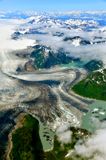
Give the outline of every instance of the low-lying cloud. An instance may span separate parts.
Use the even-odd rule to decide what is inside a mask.
[[[78,145],[75,146],[75,151],[77,154],[82,156],[83,157],[90,158],[90,160],[106,160],[106,129],[100,129],[102,130],[97,130],[96,133],[89,138],[88,138],[84,144]]]
[[[77,58],[80,58],[84,60],[90,60],[95,59],[102,60],[106,66],[106,43],[100,44],[89,45],[83,46],[77,46],[77,47],[72,45],[70,42],[64,42],[62,38],[60,37],[54,37],[50,35],[41,35],[43,36],[36,35],[36,39],[40,41],[39,43],[42,45],[48,46],[48,47],[52,48],[53,51],[56,52],[61,48],[63,48],[65,52],[69,52],[71,54],[69,55]]]
[[[61,126],[57,128],[56,133],[57,136],[59,141],[64,144],[70,143],[71,142],[72,134],[72,133],[69,128],[70,125],[68,124],[65,124],[61,125]]]
[[[58,24],[52,26],[52,24],[46,27],[40,24],[37,24],[33,25],[28,28],[32,27],[33,29],[33,27],[41,32],[44,32],[48,34],[37,34],[31,35],[31,38],[37,40],[39,44],[50,47],[54,52],[56,52],[61,48],[63,48],[65,52],[69,52],[70,56],[75,56],[73,57],[80,58],[86,60],[98,59],[103,61],[106,66],[106,44],[105,42],[101,43],[93,44],[92,43],[94,40],[95,37],[99,37],[101,38],[97,40],[100,41],[105,41],[106,33],[105,31],[106,29],[105,27],[101,27],[99,26],[95,29],[90,31],[90,32],[84,30],[82,26],[82,25],[77,28],[68,28],[63,26],[65,25],[64,23],[60,25]],[[74,43],[71,42],[73,41],[64,41],[64,38],[69,37],[76,37],[74,36],[78,36],[82,38],[91,42],[91,44],[89,45],[83,45],[77,44],[78,42],[76,39]],[[64,35],[60,36],[54,36],[55,33],[61,33]],[[27,35],[28,37],[30,36],[28,35]]]
[[[3,52],[8,51],[20,49],[24,49],[28,47],[26,46],[33,46],[35,42],[35,41],[30,39],[24,38],[16,40],[11,39],[11,35],[14,33],[15,29],[17,26],[18,25],[22,22],[20,21],[13,20],[7,21],[9,20],[5,21],[2,20],[0,25],[0,49],[1,53],[3,50]]]

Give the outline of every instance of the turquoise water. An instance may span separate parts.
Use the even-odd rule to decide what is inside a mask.
[[[106,128],[106,126],[104,122],[106,121],[106,102],[104,101],[97,101],[92,104],[90,105],[89,106],[90,111],[83,116],[82,121],[82,128],[86,129],[91,132],[93,132],[98,129],[105,128]]]
[[[46,151],[48,151],[52,149],[54,144],[54,135],[55,135],[53,131],[52,130],[47,127],[49,126],[44,125],[37,116],[36,118],[39,122],[39,133],[41,141],[43,146],[43,150]]]
[[[76,68],[83,68],[83,67],[85,63],[83,62],[74,62],[73,60],[73,62],[66,64],[62,64],[61,67]]]

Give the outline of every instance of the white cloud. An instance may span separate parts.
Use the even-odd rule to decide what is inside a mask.
[[[78,44],[76,48],[76,44],[74,47],[70,42],[64,42],[62,37],[56,37],[55,35],[55,37],[49,34],[46,35],[36,35],[36,39],[40,41],[39,43],[43,45],[45,45],[52,48],[55,52],[60,48],[62,48],[66,51],[70,53],[70,55],[75,57],[78,58],[89,60],[94,59],[98,59],[103,61],[106,66],[106,43],[102,44],[89,45],[85,46],[78,46]],[[85,34],[84,32],[83,35]]]
[[[75,146],[75,152],[83,157],[91,158],[89,159],[92,160],[106,160],[106,129],[100,129],[102,130],[97,130],[95,134],[94,134],[89,138],[87,139],[85,143],[80,145],[80,144]]]
[[[69,128],[70,126],[70,124],[66,123],[68,124],[64,124],[58,127],[56,131],[56,135],[57,135],[59,141],[62,143],[66,144],[71,142],[72,134],[72,133]]]
[[[12,33],[14,33],[15,29],[17,26],[18,25],[21,23],[22,23],[22,21],[16,20],[12,20],[8,21],[8,20],[5,21],[1,20],[0,23],[1,23],[0,26],[0,51],[7,51],[11,50],[24,49],[28,46],[32,46],[33,45],[35,41],[33,40],[23,38],[23,39],[16,40],[12,40],[11,37]]]
[[[22,24],[22,21],[16,20],[0,20],[1,24],[0,22],[0,67],[3,73],[8,74],[11,72],[16,72],[17,67],[18,65],[22,65],[22,66],[24,65],[26,61],[23,59],[20,60],[19,58],[14,55],[14,53],[11,54],[11,51],[23,49],[25,49],[29,46],[33,46],[35,42],[35,40],[24,38],[16,40],[11,39],[11,36],[14,32],[16,28],[19,24]]]
[[[71,135],[72,135],[71,131],[66,131],[60,134],[58,134],[58,140],[61,142],[66,144],[71,142]]]
[[[30,38],[38,40],[41,45],[45,45],[52,48],[54,51],[55,53],[58,49],[62,48],[66,51],[70,53],[70,55],[78,58],[79,57],[83,59],[91,60],[92,59],[96,59],[103,60],[103,61],[106,66],[106,43],[101,44],[103,43],[92,45],[82,46],[78,44],[80,42],[76,41],[73,42],[69,41],[66,42],[62,40],[66,37],[71,37],[78,36],[82,37],[86,40],[88,40],[91,42],[92,42],[94,37],[101,37],[106,40],[105,38],[106,36],[106,31],[105,33],[106,28],[105,27],[101,28],[99,26],[95,29],[91,30],[93,31],[88,32],[82,29],[85,26],[81,25],[83,24],[83,21],[78,21],[77,19],[76,24],[77,26],[77,21],[80,23],[78,23],[79,27],[75,29],[74,30],[71,26],[72,24],[70,24],[70,28],[70,29],[65,26],[65,22],[60,23],[61,25],[57,24],[59,23],[49,25],[47,21],[46,23],[46,20],[40,19],[42,20],[38,23],[35,22],[33,25],[27,25],[26,29],[27,28],[33,28],[39,31],[47,33],[47,34],[44,35],[40,34],[31,35],[32,37]],[[57,32],[59,32],[65,34],[61,37],[55,36],[52,35]],[[94,26],[96,23],[96,21],[94,21]],[[45,23],[42,22],[44,21]],[[69,22],[71,23],[71,21]],[[89,22],[88,23],[89,25]]]

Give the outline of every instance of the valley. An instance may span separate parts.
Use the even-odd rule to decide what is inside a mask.
[[[0,160],[47,160],[51,159],[56,160],[85,160],[92,159],[93,155],[89,157],[85,157],[78,152],[77,147],[86,143],[87,139],[91,138],[96,131],[100,129],[105,129],[106,113],[105,109],[106,103],[106,96],[105,92],[106,88],[105,49],[106,45],[105,30],[98,20],[97,14],[93,20],[91,15],[87,14],[89,18],[85,20],[85,16],[82,13],[79,20],[75,19],[75,15],[71,15],[74,19],[65,19],[61,16],[54,15],[30,15],[25,18],[19,18],[15,19],[14,16],[8,20],[6,18],[0,20],[1,23],[0,28],[1,33],[0,44],[0,115]]]

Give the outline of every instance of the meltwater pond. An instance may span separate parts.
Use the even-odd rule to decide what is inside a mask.
[[[82,119],[82,128],[86,129],[91,132],[93,132],[98,129],[102,129],[106,127],[106,102],[104,101],[95,101],[93,104],[89,105],[89,109],[90,109],[88,113],[87,111],[86,115],[85,113]]]

